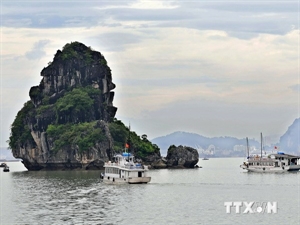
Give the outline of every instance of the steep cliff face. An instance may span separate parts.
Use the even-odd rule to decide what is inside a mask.
[[[11,136],[9,140],[9,144],[15,158],[22,158],[25,167],[29,170],[52,169],[96,168],[101,167],[105,161],[109,160],[113,154],[113,147],[114,143],[110,133],[108,123],[114,119],[117,108],[113,106],[114,91],[115,85],[112,81],[111,71],[105,59],[100,52],[95,51],[81,43],[75,42],[70,44],[65,45],[62,51],[58,50],[54,58],[53,62],[41,71],[42,80],[38,86],[31,87],[29,93],[30,99],[19,112],[11,128]]]

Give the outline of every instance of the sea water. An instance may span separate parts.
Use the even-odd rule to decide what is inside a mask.
[[[273,174],[269,173],[249,173],[238,167],[243,162],[243,158],[217,158],[219,159],[201,160],[200,158],[198,165],[202,167],[197,169],[171,169],[151,170],[147,173],[152,177],[151,183],[134,185],[125,184],[121,185],[110,185],[100,182],[100,171],[27,171],[21,162],[9,162],[10,172],[4,173],[0,167],[0,224],[6,225],[15,224],[26,224],[30,225],[39,224],[45,225],[50,224],[146,224],[242,224],[300,224],[300,173]],[[240,206],[240,212],[236,214],[236,208],[232,206],[230,212],[226,212],[225,202],[253,202],[262,206],[269,202],[276,203],[276,210],[269,213],[265,210],[257,212],[253,204],[253,212],[244,212],[246,207]]]

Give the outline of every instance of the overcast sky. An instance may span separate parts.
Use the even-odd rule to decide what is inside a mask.
[[[79,41],[103,54],[111,68],[113,81],[116,85],[114,104],[118,109],[116,116],[140,135],[145,134],[151,139],[178,131],[197,133],[208,137],[221,136],[247,137],[259,139],[260,131],[265,135],[282,135],[299,115],[299,1],[266,1],[262,0],[216,1],[150,1],[107,1],[75,1],[67,0],[47,1],[29,0],[23,1],[1,0],[1,103],[0,146],[7,146],[11,125],[18,112],[29,98],[29,88],[39,84],[41,80],[40,71],[52,60],[56,51],[72,41]]]

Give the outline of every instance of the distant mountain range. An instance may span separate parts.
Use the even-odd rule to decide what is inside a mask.
[[[210,155],[214,155],[215,157],[230,156],[245,156],[246,152],[246,138],[240,139],[233,137],[215,137],[211,138],[205,137],[201,135],[193,133],[189,133],[181,131],[177,131],[168,135],[160,137],[155,138],[151,141],[158,146],[161,150],[161,155],[166,155],[168,149],[170,145],[180,145],[192,147],[198,149],[200,156]],[[286,133],[281,136],[279,143],[276,143],[263,147],[264,151],[270,151],[274,150],[274,146],[278,146],[282,150],[287,153],[291,153],[295,154],[300,155],[299,146],[300,148],[300,139],[299,135],[300,119],[296,119],[293,123],[288,129]],[[260,141],[256,141],[255,139],[249,139],[249,145],[253,149],[260,149],[261,144]]]
[[[228,155],[230,151],[233,151],[235,145],[239,145],[246,146],[246,139],[240,139],[232,137],[217,137],[209,138],[198,134],[185,132],[181,131],[177,131],[168,135],[156,138],[150,141],[159,146],[162,155],[166,155],[168,149],[171,144],[176,146],[180,145],[192,147],[200,151],[199,153],[207,151],[206,155],[207,154],[216,155],[220,156],[223,155],[219,152],[228,152],[224,154],[227,155]],[[259,148],[260,144],[259,142],[253,139],[249,139],[249,145]],[[241,154],[237,155],[238,156],[242,154],[245,155],[245,149]]]

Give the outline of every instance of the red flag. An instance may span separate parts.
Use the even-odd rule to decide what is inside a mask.
[[[274,149],[277,149],[277,146],[274,146]]]
[[[125,145],[125,148],[129,148],[129,144],[127,142]]]

